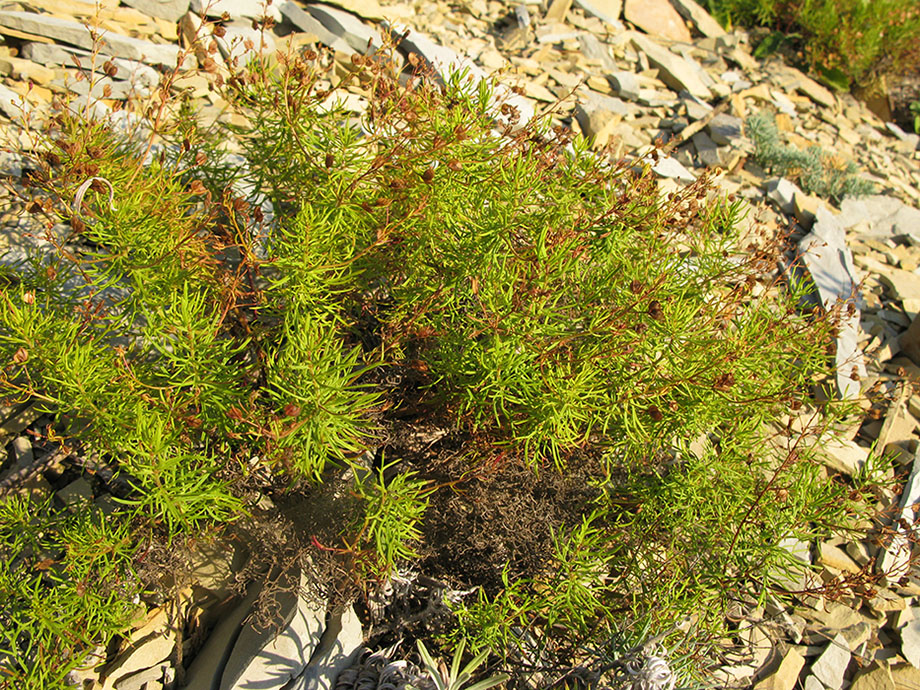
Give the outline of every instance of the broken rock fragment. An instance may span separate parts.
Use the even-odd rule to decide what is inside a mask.
[[[659,77],[665,84],[678,91],[685,90],[695,96],[707,100],[713,95],[700,77],[698,70],[684,58],[659,45],[647,37],[637,33],[633,33],[630,38],[637,49],[644,53],[650,64],[659,70]]]
[[[623,15],[626,20],[651,35],[675,41],[688,43],[692,41],[690,33],[679,14],[667,0],[625,0]]]
[[[817,210],[816,221],[811,233],[802,239],[798,245],[802,261],[817,288],[819,298],[822,306],[827,309],[834,307],[840,301],[853,305],[844,312],[840,322],[835,358],[837,389],[843,399],[852,399],[860,394],[860,381],[866,377],[864,358],[858,344],[859,339],[858,328],[860,313],[854,300],[858,279],[856,275],[852,254],[846,244],[844,231],[833,214],[823,206]]]

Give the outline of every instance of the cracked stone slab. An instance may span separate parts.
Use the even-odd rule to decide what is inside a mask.
[[[912,468],[909,478],[902,491],[899,513],[894,516],[897,530],[878,562],[878,568],[888,582],[895,582],[909,573],[911,565],[911,542],[910,538],[916,517],[912,507],[920,501],[920,448],[914,457]]]
[[[660,70],[659,78],[666,84],[677,91],[684,90],[697,97],[706,100],[712,98],[712,93],[700,77],[697,69],[684,58],[659,45],[644,35],[633,32],[630,37],[636,48],[645,54],[652,66]]]
[[[0,26],[13,30],[41,36],[89,50],[93,50],[93,40],[88,28],[81,23],[57,17],[26,12],[12,11],[0,11]],[[113,56],[169,67],[175,67],[181,50],[177,45],[155,44],[151,42],[107,31],[103,33],[100,39],[100,47],[102,51]]]
[[[354,50],[360,53],[372,54],[383,46],[383,40],[380,33],[376,29],[366,24],[353,14],[332,6],[319,3],[312,3],[305,6],[306,11],[324,26],[328,31],[344,40]]]
[[[860,395],[860,381],[866,378],[864,357],[859,345],[858,325],[860,320],[860,312],[855,302],[856,288],[859,282],[852,254],[846,244],[844,231],[836,218],[826,207],[822,206],[817,210],[815,223],[811,233],[802,239],[798,245],[802,261],[817,289],[821,305],[827,309],[842,301],[853,305],[853,313],[844,313],[840,323],[835,359],[837,389],[843,399],[852,399]]]
[[[321,640],[326,624],[326,611],[299,594],[309,585],[306,574],[300,572],[298,590],[281,592],[276,595],[276,608],[279,625],[261,629],[250,623],[245,624],[236,640],[221,677],[220,690],[230,690],[238,688],[280,688],[301,674],[304,670]]]

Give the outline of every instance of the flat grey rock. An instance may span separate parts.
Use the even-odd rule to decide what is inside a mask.
[[[795,197],[797,193],[802,194],[801,190],[793,183],[785,178],[779,178],[767,182],[766,189],[766,196],[784,213],[791,216],[795,211]]]
[[[706,133],[701,131],[693,135],[692,140],[700,161],[705,167],[716,167],[721,165],[721,160],[718,147],[715,143]]]
[[[93,49],[93,41],[89,31],[83,24],[73,21],[47,15],[14,11],[0,11],[0,26],[49,38],[89,50]],[[175,67],[180,51],[178,45],[164,45],[130,37],[107,31],[102,34],[100,41],[101,51],[116,57],[120,57],[168,67]]]
[[[725,36],[726,32],[716,20],[701,6],[693,0],[671,0],[671,3],[680,15],[691,22],[703,36],[711,38],[720,38]]]
[[[289,22],[302,31],[315,35],[319,41],[328,47],[338,51],[353,53],[351,46],[340,37],[329,30],[315,18],[291,0],[287,0],[279,6],[280,12]]]
[[[21,177],[23,173],[23,165],[24,159],[21,155],[7,151],[0,151],[0,175],[16,177]]]
[[[637,77],[634,73],[625,71],[618,71],[608,75],[608,80],[618,97],[633,101],[639,100],[640,95],[640,85]]]
[[[869,226],[867,231],[859,233],[864,236],[879,238],[886,238],[898,235],[908,235],[920,241],[920,210],[905,204],[896,198],[884,195],[872,195],[864,197],[844,199],[841,205],[841,219],[847,229],[865,222]]]
[[[660,156],[658,162],[652,165],[652,169],[658,176],[685,182],[693,182],[697,177],[683,165],[673,157],[667,156]]]
[[[829,690],[840,690],[843,685],[845,673],[851,659],[851,654],[847,640],[841,633],[837,633],[835,637],[830,641],[825,650],[812,664],[811,673],[816,678]]]
[[[837,219],[826,207],[821,206],[817,210],[812,232],[801,240],[798,245],[804,265],[816,286],[821,305],[828,309],[839,300],[852,300],[858,281],[852,254],[846,244],[844,231]],[[852,399],[860,394],[860,381],[866,377],[864,357],[858,345],[858,328],[860,313],[857,307],[851,315],[844,314],[840,324],[835,357],[837,389],[844,399]]]
[[[206,11],[208,17],[220,17],[225,12],[233,19],[257,19],[267,15],[276,21],[281,21],[282,16],[277,5],[273,3],[266,7],[263,0],[190,0],[189,9],[197,14]]]
[[[76,67],[73,57],[79,59],[84,67],[88,67],[92,55],[90,51],[66,46],[30,42],[23,45],[22,50],[23,57],[43,65],[51,65],[67,67]],[[132,82],[138,87],[154,88],[160,84],[160,74],[156,70],[142,62],[100,54],[96,59],[97,68],[107,61],[111,61],[116,68],[115,73],[110,77],[115,80]]]
[[[601,42],[595,35],[586,32],[578,34],[578,39],[581,50],[584,57],[594,60],[600,60],[604,70],[618,70],[617,63],[611,56],[607,45]]]
[[[915,667],[920,668],[920,620],[914,620],[910,621],[900,629],[902,656]]]
[[[0,110],[5,116],[11,120],[18,121],[26,114],[32,110],[31,106],[26,102],[17,94],[4,85],[0,83]]]
[[[623,7],[623,0],[574,0],[574,4],[582,9],[587,14],[598,18],[614,26],[622,26],[620,19]]]
[[[290,690],[333,690],[340,673],[352,664],[363,643],[363,634],[361,624],[351,605],[345,611],[331,616],[327,628],[324,632],[320,643],[303,672],[290,686]]]
[[[707,130],[714,141],[719,145],[730,145],[740,141],[744,138],[743,131],[743,121],[739,118],[724,113],[720,113],[713,118],[707,126]]]
[[[682,102],[687,110],[687,117],[693,120],[699,120],[704,118],[712,112],[713,108],[705,101],[695,96],[687,91],[682,91],[679,95]]]
[[[160,18],[168,21],[175,22],[188,11],[190,2],[187,0],[122,0],[124,4],[133,8],[150,16]]]
[[[877,564],[879,572],[889,581],[895,582],[909,573],[911,569],[912,534],[916,517],[913,508],[916,503],[920,502],[920,448],[915,454],[910,476],[902,491],[899,512],[894,515],[897,530],[886,547]]]
[[[305,6],[305,10],[324,26],[328,31],[344,40],[354,50],[363,54],[372,54],[382,47],[383,40],[379,32],[374,28],[366,24],[353,14],[333,6],[319,3],[312,3]]]
[[[646,55],[650,64],[659,70],[659,78],[666,84],[677,91],[684,90],[701,99],[710,99],[712,94],[699,75],[699,71],[684,58],[659,45],[644,35],[633,32],[630,37],[635,47]]]
[[[198,690],[219,690],[221,676],[242,628],[243,621],[249,614],[255,601],[261,590],[261,585],[253,584],[249,589],[246,596],[223,615],[208,636],[203,646],[192,661],[186,672],[186,687]]]
[[[293,679],[302,674],[319,643],[326,625],[326,612],[324,607],[318,607],[299,593],[309,585],[303,572],[299,574],[299,591],[281,592],[276,595],[277,624],[263,630],[250,623],[245,624],[236,641],[221,678],[220,690],[266,690],[270,688],[280,688]]]

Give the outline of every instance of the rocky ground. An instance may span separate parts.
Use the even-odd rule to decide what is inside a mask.
[[[744,199],[750,207],[748,221],[791,230],[825,302],[857,295],[858,309],[840,331],[838,389],[847,398],[871,390],[876,396],[827,449],[827,472],[853,474],[868,460],[871,447],[891,454],[890,487],[877,498],[892,527],[867,539],[785,544],[793,556],[812,565],[812,574],[789,582],[790,598],[769,597],[766,608],[739,605],[737,636],[728,640],[715,685],[783,690],[917,688],[920,684],[920,580],[913,562],[914,505],[920,500],[918,440],[920,360],[920,179],[918,137],[882,120],[849,95],[834,93],[780,60],[754,60],[744,32],[726,33],[692,0],[556,0],[511,4],[490,0],[449,3],[429,0],[382,5],[375,0],[345,0],[330,5],[289,0],[265,6],[254,0],[143,0],[102,0],[97,7],[77,0],[26,0],[0,3],[0,127],[7,139],[25,144],[18,125],[30,111],[47,111],[56,93],[94,99],[103,112],[128,98],[148,96],[175,63],[182,43],[202,31],[213,32],[219,51],[198,60],[230,61],[264,44],[269,48],[328,46],[343,69],[353,53],[369,51],[409,29],[400,46],[404,58],[415,52],[441,73],[463,65],[479,76],[500,71],[523,115],[551,113],[558,123],[584,133],[615,157],[644,157],[657,140],[671,152],[654,166],[664,193],[709,170],[723,189]],[[342,670],[339,687],[381,687],[412,675],[407,666],[355,655],[363,641],[362,624],[352,609],[329,612],[295,593],[278,600],[287,625],[276,639],[246,620],[259,588],[237,593],[231,584],[245,562],[245,548],[217,544],[192,556],[192,576],[176,601],[155,602],[119,650],[99,650],[100,665],[75,675],[73,683],[87,689],[152,690],[186,685],[193,688],[331,688]],[[113,505],[93,478],[104,470],[34,445],[28,432],[46,423],[29,405],[0,409],[0,438],[9,450],[0,467],[0,487],[54,495],[63,506],[94,500],[104,511]],[[800,149],[820,145],[843,164],[852,160],[876,186],[876,195],[835,204],[804,193],[790,180],[773,178],[755,163],[744,119],[761,109],[772,112],[787,144]],[[90,20],[103,30],[102,49],[118,69],[97,82],[91,95],[75,64],[92,46]],[[222,101],[193,63],[174,88],[190,90],[203,118],[224,118]],[[0,250],[10,262],[28,241],[29,221],[7,202],[0,224]],[[0,171],[15,183],[24,168],[17,155],[2,153]],[[253,19],[268,14],[276,23],[266,34],[253,27]],[[356,87],[348,107],[360,112],[364,95]],[[205,14],[218,23],[201,25]]]

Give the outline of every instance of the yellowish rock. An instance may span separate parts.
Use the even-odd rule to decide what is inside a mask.
[[[0,60],[0,74],[11,77],[16,80],[30,81],[40,85],[47,85],[55,76],[54,70],[29,60],[13,57],[2,57]]]

